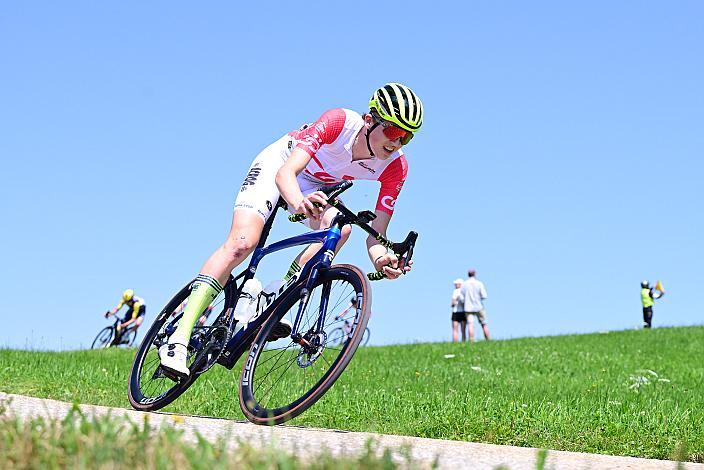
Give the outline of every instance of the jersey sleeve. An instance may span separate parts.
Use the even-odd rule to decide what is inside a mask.
[[[299,141],[295,148],[300,148],[307,152],[310,156],[314,156],[320,147],[325,144],[331,144],[339,137],[344,127],[346,119],[346,112],[341,108],[337,108],[325,112],[313,123],[304,127],[304,128],[291,134]]]
[[[377,179],[381,182],[381,186],[376,206],[376,209],[387,213],[392,216],[395,206],[396,200],[402,188],[407,176],[408,170],[408,166],[406,158],[402,155],[389,164]]]

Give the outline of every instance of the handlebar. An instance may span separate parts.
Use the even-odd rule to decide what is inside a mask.
[[[333,222],[341,225],[352,224],[357,225],[378,241],[384,246],[391,249],[399,258],[399,259],[405,267],[412,258],[414,247],[419,233],[413,231],[409,232],[404,241],[395,243],[388,240],[367,224],[375,219],[375,214],[369,211],[365,211],[355,214],[343,205],[337,197],[353,185],[351,181],[347,180],[337,184],[321,188],[320,190],[328,196],[328,204],[338,209],[340,212]],[[369,281],[375,281],[387,278],[382,267],[382,270],[367,274]],[[298,214],[293,214],[288,217],[291,222],[300,222],[308,217],[304,214],[300,213]],[[316,207],[321,207],[321,204],[315,203]]]
[[[350,181],[347,180],[342,182],[335,185],[327,186],[320,189],[321,192],[325,193],[328,197],[328,202],[331,203],[331,200],[335,200],[340,194],[350,188],[354,184]],[[303,213],[289,215],[288,219],[292,222],[300,222],[306,219],[308,217]],[[316,202],[314,203],[315,207],[322,207],[322,204]]]

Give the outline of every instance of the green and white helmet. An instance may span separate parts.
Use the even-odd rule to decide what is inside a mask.
[[[395,124],[399,127],[413,133],[417,132],[421,128],[423,120],[423,107],[422,103],[416,94],[408,87],[399,83],[388,83],[375,91],[370,100],[369,105],[370,109],[376,111],[381,118]]]

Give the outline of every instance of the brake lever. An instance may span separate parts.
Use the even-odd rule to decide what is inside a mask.
[[[402,264],[402,268],[408,265],[412,258],[415,244],[418,236],[418,232],[411,231],[403,242],[395,243],[391,244],[391,249],[399,258],[399,265]],[[387,277],[382,268],[382,270],[367,274],[368,279],[371,281],[375,281],[383,279]],[[406,271],[402,271],[405,276]]]

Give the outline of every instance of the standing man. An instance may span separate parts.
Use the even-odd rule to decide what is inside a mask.
[[[643,309],[644,328],[651,328],[652,322],[654,300],[661,298],[664,294],[661,283],[659,281],[655,288],[650,288],[649,281],[645,280],[641,282],[641,298]]]
[[[471,268],[468,272],[469,278],[462,284],[461,292],[464,298],[464,309],[467,314],[467,321],[469,328],[469,338],[470,342],[474,342],[474,327],[473,316],[476,316],[483,330],[483,333],[486,340],[490,339],[489,331],[486,322],[486,315],[483,302],[487,297],[486,289],[483,283],[476,278],[476,271]]]
[[[467,316],[464,309],[464,297],[462,296],[461,289],[463,283],[462,279],[459,278],[454,281],[454,289],[451,302],[452,312],[451,318],[452,322],[452,336],[453,342],[458,342],[458,329],[461,329],[462,342],[466,342],[466,332]]]

